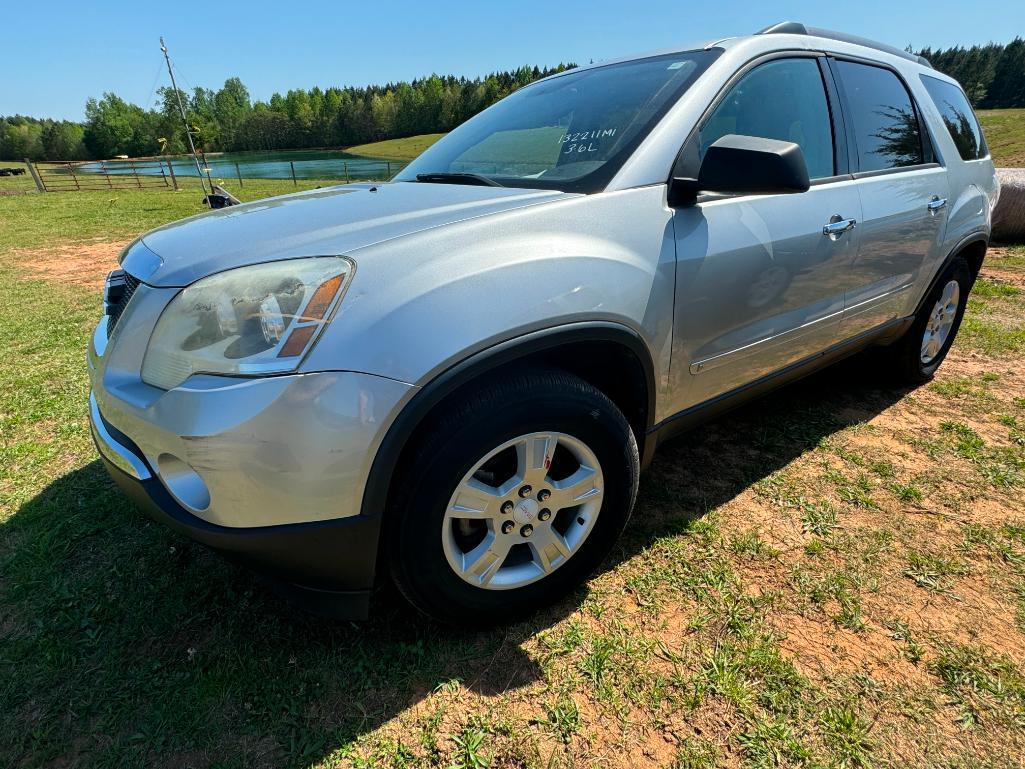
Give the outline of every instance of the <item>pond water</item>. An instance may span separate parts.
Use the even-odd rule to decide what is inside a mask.
[[[213,179],[234,179],[240,172],[243,179],[292,179],[292,166],[297,179],[388,179],[405,166],[406,162],[367,157],[334,150],[241,152],[206,155],[206,165],[200,155],[201,167],[209,167]],[[154,163],[139,164],[134,171],[130,162],[86,163],[78,169],[83,172],[99,172],[104,169],[110,175],[135,173],[160,176],[161,172],[159,165]],[[178,156],[171,161],[176,175],[197,177],[197,170],[191,156]]]

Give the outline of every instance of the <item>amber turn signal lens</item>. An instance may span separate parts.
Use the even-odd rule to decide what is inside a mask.
[[[297,327],[293,329],[285,342],[279,351],[277,357],[281,358],[298,356],[305,350],[315,332],[319,328],[319,324]]]
[[[323,282],[315,291],[303,313],[303,320],[322,320],[341,286],[346,273],[342,273]]]

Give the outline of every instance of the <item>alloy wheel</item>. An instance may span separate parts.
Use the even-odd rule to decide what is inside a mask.
[[[950,280],[944,287],[941,296],[936,302],[931,312],[924,331],[920,353],[920,359],[923,364],[928,365],[936,358],[943,349],[953,327],[960,301],[960,284],[955,280]]]
[[[561,432],[532,432],[507,441],[486,454],[467,473],[452,494],[443,519],[442,536],[444,552],[449,565],[460,578],[477,587],[493,590],[518,588],[540,580],[563,565],[580,549],[598,518],[604,491],[603,473],[595,453],[583,441]]]

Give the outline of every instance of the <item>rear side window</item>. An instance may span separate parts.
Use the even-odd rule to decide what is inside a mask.
[[[699,154],[702,159],[708,147],[722,136],[736,134],[793,142],[802,148],[810,178],[822,178],[834,175],[834,153],[831,118],[818,62],[813,58],[778,59],[761,65],[742,77],[731,89],[702,126],[699,133]]]
[[[836,61],[836,68],[851,111],[849,117],[853,127],[861,172],[876,171],[921,164],[925,162],[921,132],[917,114],[907,88],[892,71],[879,67],[846,61]]]
[[[967,161],[983,158],[989,153],[982,132],[968,100],[962,90],[957,85],[924,75],[920,78],[937,108],[962,159]]]

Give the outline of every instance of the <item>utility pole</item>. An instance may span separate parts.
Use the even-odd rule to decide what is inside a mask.
[[[184,106],[179,89],[177,87],[170,58],[163,37],[160,37],[160,47],[165,59],[172,85],[177,101],[185,129],[191,153],[195,163],[198,177],[205,195],[209,194],[207,190],[199,160],[195,148],[191,131]]]

